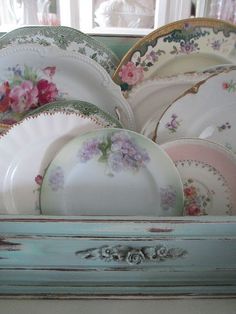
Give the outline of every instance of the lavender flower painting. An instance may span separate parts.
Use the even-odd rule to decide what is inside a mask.
[[[115,132],[113,133],[101,138],[93,138],[88,140],[84,142],[81,148],[78,153],[78,158],[80,162],[86,162],[96,157],[98,161],[106,164],[110,171],[109,175],[123,171],[131,171],[136,172],[146,165],[150,158],[146,150],[140,147],[131,136],[124,132]]]
[[[179,117],[175,114],[173,114],[172,113],[170,122],[166,123],[165,127],[169,130],[170,133],[175,133],[180,125],[180,120],[179,122],[177,118]]]

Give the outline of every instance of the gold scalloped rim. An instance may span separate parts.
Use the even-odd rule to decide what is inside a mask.
[[[215,27],[221,28],[226,27],[228,28],[236,31],[236,25],[230,22],[225,21],[223,20],[212,18],[187,18],[189,19],[185,19],[173,22],[156,29],[136,42],[127,52],[121,60],[121,61],[112,77],[114,81],[118,84],[122,82],[121,81],[119,77],[119,73],[122,66],[127,63],[130,59],[130,57],[135,51],[139,49],[139,47],[154,40],[158,38],[166,35],[177,29],[182,29],[183,27],[186,23],[190,23],[194,26],[214,28]]]

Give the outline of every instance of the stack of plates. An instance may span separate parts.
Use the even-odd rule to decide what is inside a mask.
[[[0,39],[0,129],[1,133],[0,140],[1,153],[0,164],[0,212],[12,214],[37,214],[41,213],[39,197],[40,186],[45,171],[51,161],[60,149],[70,140],[91,130],[109,128],[118,128],[135,129],[135,123],[132,111],[129,104],[123,96],[119,86],[113,82],[111,77],[119,62],[116,56],[108,49],[91,37],[71,28],[65,27],[23,27],[8,33]]]
[[[236,185],[236,132],[235,128],[236,114],[235,104],[236,88],[236,26],[227,22],[213,19],[195,18],[180,21],[161,27],[138,41],[128,52],[121,61],[114,75],[114,81],[120,85],[127,100],[133,110],[136,123],[137,131],[151,139],[162,147],[168,154],[176,165],[182,180],[184,191],[184,215],[229,215],[236,214],[236,205],[234,196]]]
[[[77,215],[175,216],[184,215],[236,215],[236,142],[235,138],[236,52],[236,27],[229,23],[213,19],[195,18],[176,22],[165,26],[144,37],[131,48],[119,64],[112,53],[88,36],[70,28],[36,27],[17,29],[0,39],[0,125],[3,131],[0,137],[0,213],[15,214]]]

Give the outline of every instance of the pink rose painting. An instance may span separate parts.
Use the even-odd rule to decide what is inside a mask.
[[[141,66],[137,66],[132,62],[128,62],[127,64],[122,66],[121,69],[121,71],[119,73],[121,80],[129,85],[134,85],[142,81],[144,77],[143,69]]]
[[[12,124],[20,120],[29,111],[36,108],[57,100],[62,100],[62,93],[59,94],[59,90],[53,80],[56,70],[56,66],[48,66],[42,69],[34,69],[26,65],[23,66],[17,65],[14,67],[9,67],[8,70],[11,74],[9,79],[0,84],[0,123]]]
[[[37,107],[38,99],[38,91],[37,87],[33,85],[34,84],[30,81],[23,81],[22,83],[12,88],[9,95],[10,97],[9,105],[11,109],[15,112],[22,113],[29,110],[29,109],[33,107]]]

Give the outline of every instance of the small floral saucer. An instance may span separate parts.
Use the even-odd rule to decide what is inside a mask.
[[[126,130],[109,128],[89,132],[74,139],[64,146],[50,164],[43,179],[40,200],[42,213],[49,215],[121,215],[156,216],[177,216],[182,215],[183,207],[183,187],[177,170],[168,156],[159,146],[140,134]]]
[[[168,142],[160,146],[168,153],[175,164],[180,174],[184,188],[184,215],[236,215],[236,156],[221,145],[202,139],[180,139],[174,141]]]

